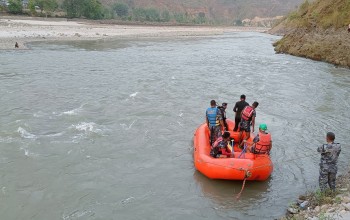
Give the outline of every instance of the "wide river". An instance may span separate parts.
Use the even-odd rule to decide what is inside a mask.
[[[229,33],[224,35],[193,39],[151,39],[147,40],[67,43],[37,43],[31,45],[32,51],[0,51],[0,207],[1,219],[65,220],[76,219],[150,219],[274,219],[284,214],[287,207],[300,193],[317,188],[319,156],[316,151],[317,146],[324,142],[326,131],[334,131],[338,142],[343,145],[339,163],[340,174],[348,168],[350,152],[349,146],[350,70],[335,67],[328,64],[291,56],[275,54],[272,45],[276,37],[258,33]],[[204,120],[204,113],[211,99],[229,103],[228,116],[233,118],[232,107],[241,94],[246,94],[249,104],[256,100],[261,103],[257,110],[257,124],[265,122],[273,136],[274,147],[272,153],[274,171],[270,179],[264,182],[248,182],[240,200],[234,199],[242,187],[242,182],[210,180],[196,171],[193,164],[192,148],[194,131]]]

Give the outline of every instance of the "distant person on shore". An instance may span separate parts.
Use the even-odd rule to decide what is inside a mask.
[[[17,41],[15,44],[15,48],[19,48],[19,45]]]
[[[224,126],[221,113],[220,112],[216,105],[216,101],[215,100],[211,100],[210,104],[211,106],[206,111],[206,122],[208,127],[210,131],[210,144],[212,145],[216,140],[218,138],[222,136],[222,129]]]
[[[228,147],[228,144],[230,140],[230,133],[226,131],[226,132],[223,133],[222,137],[220,137],[216,140],[212,146],[210,153],[211,156],[215,158],[219,158],[222,157],[226,158],[227,157],[231,157],[231,152]]]
[[[220,113],[222,117],[223,122],[225,130],[226,131],[228,131],[228,125],[226,121],[227,117],[226,119],[226,113],[227,105],[229,104],[225,103],[223,103],[221,104],[223,105],[218,107],[220,111]]]
[[[348,31],[350,34],[350,23],[348,27]]]
[[[252,105],[253,106],[246,106],[243,110],[241,114],[240,131],[240,137],[242,137],[244,131],[245,133],[245,138],[240,141],[239,147],[243,148],[242,147],[244,142],[245,143],[250,137],[250,133],[251,131],[254,132],[255,125],[256,111],[255,109],[258,107],[259,103],[255,101]],[[252,130],[251,128],[252,125]]]
[[[240,98],[240,101],[236,102],[235,106],[234,106],[233,110],[235,113],[235,126],[233,131],[237,131],[241,120],[241,113],[246,106],[250,106],[249,105],[245,100],[246,100],[246,97],[243,93]]]
[[[260,124],[259,127],[259,132],[255,138],[253,140],[254,144],[250,150],[250,152],[254,153],[255,154],[267,154],[269,155],[272,148],[272,143],[271,134],[267,132],[267,125],[265,124]]]
[[[320,167],[319,186],[321,191],[325,191],[326,190],[328,186],[333,191],[335,191],[336,185],[337,163],[339,155],[341,151],[341,145],[338,143],[334,143],[335,138],[335,134],[332,132],[328,132],[326,136],[326,138],[327,144],[323,144],[322,146],[318,147],[317,151],[321,154]]]

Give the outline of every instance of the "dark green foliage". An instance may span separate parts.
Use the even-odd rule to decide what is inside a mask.
[[[40,8],[42,14],[44,12],[42,11],[49,12],[53,12],[58,8],[58,4],[56,0],[30,0],[28,4],[28,6],[31,12],[34,13],[35,13],[35,6],[41,7]]]
[[[149,9],[141,8],[137,8],[133,10],[133,14],[134,20],[138,21],[142,21],[157,22],[161,21],[161,19],[159,11],[153,8],[147,8]]]
[[[64,0],[63,4],[63,8],[66,10],[67,16],[67,17],[72,18],[78,18],[82,16],[83,16],[89,19],[100,19],[104,18],[104,13],[105,9],[103,8],[101,3],[97,0]]]
[[[118,3],[114,5],[113,8],[114,10],[117,15],[117,16],[122,17],[127,17],[129,13],[129,9],[128,5],[122,3]]]
[[[21,14],[22,12],[23,7],[22,4],[22,0],[9,0],[9,4],[8,9],[10,13],[15,14]]]
[[[243,26],[243,24],[242,20],[238,19],[236,21],[235,19],[234,25],[237,26]]]

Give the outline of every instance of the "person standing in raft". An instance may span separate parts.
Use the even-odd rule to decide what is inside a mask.
[[[318,147],[317,151],[321,154],[320,167],[319,186],[321,190],[321,191],[325,191],[327,188],[327,184],[331,190],[335,192],[336,185],[337,163],[339,155],[341,151],[341,145],[338,143],[334,143],[335,138],[335,134],[332,132],[328,132],[326,136],[326,138],[327,144],[323,144],[322,146]]]
[[[221,116],[219,109],[216,106],[216,102],[215,100],[211,100],[210,105],[212,106],[206,110],[206,122],[208,127],[210,131],[210,143],[212,146],[212,143],[216,141],[216,139],[222,136],[222,129],[224,126],[222,118],[222,114]]]
[[[212,146],[210,153],[211,156],[215,158],[216,158],[225,157],[223,158],[231,157],[231,152],[228,148],[228,143],[230,140],[230,133],[226,131],[223,135],[216,140]]]
[[[245,101],[246,99],[246,97],[243,93],[240,97],[240,101],[236,102],[235,106],[234,106],[233,110],[235,113],[235,126],[233,131],[235,131],[235,133],[238,129],[239,123],[240,125],[241,117],[241,113],[243,109],[247,106],[249,106],[249,104]]]
[[[218,107],[220,111],[220,113],[222,117],[223,122],[225,130],[226,131],[228,131],[228,125],[226,121],[227,117],[226,119],[226,115],[227,103],[223,103],[221,104],[223,105]]]
[[[254,153],[255,154],[267,154],[269,155],[272,148],[272,143],[271,134],[269,133],[267,133],[267,125],[265,124],[260,124],[259,128],[259,132],[257,136],[253,139],[254,144],[250,150],[250,152]]]
[[[258,107],[259,103],[255,101],[252,105],[253,106],[246,106],[243,110],[241,114],[240,131],[240,136],[241,138],[244,131],[245,133],[245,138],[241,140],[240,144],[238,145],[242,148],[243,143],[247,143],[246,142],[250,137],[251,127],[252,125],[252,132],[254,132],[255,123],[256,111],[255,109]]]

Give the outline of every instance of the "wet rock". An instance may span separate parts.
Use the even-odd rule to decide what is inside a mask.
[[[303,202],[298,206],[303,210],[305,210],[309,205],[309,201],[305,201]]]
[[[343,204],[344,207],[346,211],[350,211],[350,203],[346,203],[348,204]]]
[[[298,209],[292,208],[288,208],[288,210],[287,211],[292,214],[296,214],[300,211]]]
[[[321,209],[320,206],[316,206],[314,209],[315,212],[318,213],[319,213]]]
[[[328,205],[322,205],[321,208],[322,211],[328,209]]]
[[[335,212],[336,208],[331,208],[327,211],[330,213],[331,213]]]
[[[350,197],[346,196],[342,198],[342,201],[345,203],[350,203]]]

